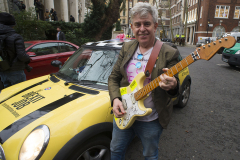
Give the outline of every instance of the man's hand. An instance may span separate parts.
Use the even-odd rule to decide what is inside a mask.
[[[124,116],[125,112],[126,113],[124,109],[121,101],[117,98],[116,97],[113,101],[113,112],[116,118],[120,118]]]
[[[175,77],[170,77],[165,74],[164,74],[160,75],[161,82],[160,80],[159,85],[162,89],[163,89],[167,91],[174,89],[177,85],[177,81]],[[163,71],[164,73],[168,71],[170,69],[166,68],[163,68]]]

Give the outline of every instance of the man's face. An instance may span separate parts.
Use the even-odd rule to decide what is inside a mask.
[[[62,30],[59,28],[57,28],[58,33],[60,31]]]
[[[149,12],[147,16],[148,17],[141,17],[137,14],[133,19],[133,22],[131,26],[132,30],[134,34],[134,35],[141,46],[149,47],[149,46],[153,45],[155,38],[155,32],[158,25],[158,24],[153,22],[153,18]]]

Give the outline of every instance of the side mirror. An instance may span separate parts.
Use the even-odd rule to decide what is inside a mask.
[[[30,56],[28,57],[35,57],[36,55],[36,53],[34,52],[28,52],[26,53]]]
[[[62,66],[62,62],[58,60],[53,60],[51,63],[51,65],[55,67],[59,67],[59,70]]]

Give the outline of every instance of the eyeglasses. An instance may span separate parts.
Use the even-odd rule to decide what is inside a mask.
[[[137,59],[137,60],[142,61],[143,59],[143,54],[138,54]],[[135,65],[136,68],[140,69],[141,67],[141,62],[137,62]]]

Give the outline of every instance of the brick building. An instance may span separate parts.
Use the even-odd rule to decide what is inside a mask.
[[[172,26],[173,36],[175,37],[176,34],[184,34],[185,26],[185,21],[187,18],[186,37],[186,42],[189,44],[196,44],[198,36],[220,37],[223,33],[230,32],[240,32],[240,22],[239,18],[240,10],[240,0],[160,0],[154,1],[150,0],[149,4],[150,3],[158,8],[159,12],[159,19],[158,23],[159,25],[156,34],[157,38],[158,37],[162,36],[162,31],[164,27],[166,38],[172,38],[170,26],[170,20],[172,20]],[[124,29],[126,34],[127,25],[132,22],[128,22],[127,18],[128,14],[128,6],[126,6],[126,10],[124,12],[121,12],[121,24]],[[141,0],[134,0],[134,3],[130,3],[133,1],[129,0],[130,4],[129,9],[136,3]],[[186,9],[188,14],[185,15]],[[128,1],[125,3],[128,4]]]
[[[240,22],[239,18],[240,10],[240,0],[199,0],[199,11],[198,19],[199,19],[196,25],[197,29],[195,33],[195,42],[197,41],[197,37],[199,36],[210,37],[220,37],[223,33],[228,32],[239,32],[240,30]]]

